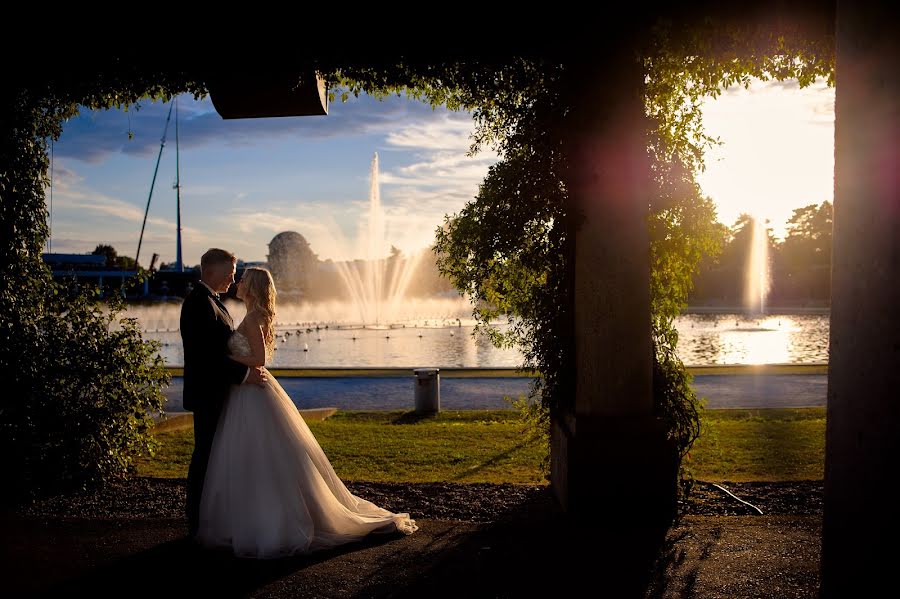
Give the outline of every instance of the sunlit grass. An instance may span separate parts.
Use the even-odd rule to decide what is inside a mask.
[[[401,411],[355,412],[340,412],[325,421],[308,423],[339,476],[346,480],[409,482],[433,482],[437,481],[545,484],[544,476],[539,471],[540,460],[547,450],[546,444],[525,428],[517,411],[509,410],[491,411],[444,411],[433,418],[418,419],[411,413]],[[143,476],[185,477],[193,445],[192,429],[158,434],[161,447],[156,457],[140,459],[138,473]]]
[[[539,466],[548,449],[546,443],[524,427],[518,412],[510,410],[444,411],[434,418],[418,419],[411,413],[402,411],[340,412],[325,421],[309,422],[310,427],[341,478],[347,480],[405,482],[432,482],[436,481],[547,484]],[[822,480],[823,476],[825,421],[825,408],[726,410],[707,410],[703,412],[703,434],[692,449],[687,464],[697,480],[724,481]],[[143,476],[185,477],[193,446],[192,430],[159,433],[160,449],[156,456],[139,460],[138,473]]]
[[[697,479],[709,481],[736,481],[822,480],[824,475],[825,408],[804,408],[800,409],[718,410],[705,410],[703,417],[703,433],[692,449],[687,464]]]

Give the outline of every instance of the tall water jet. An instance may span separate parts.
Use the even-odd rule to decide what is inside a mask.
[[[357,310],[358,324],[380,326],[397,322],[415,269],[425,252],[421,252],[405,258],[397,254],[390,254],[390,245],[386,238],[385,216],[380,194],[378,153],[374,154],[370,170],[370,185],[368,219],[361,245],[365,256],[360,260],[337,263],[337,269],[349,297]]]
[[[764,314],[766,307],[766,301],[771,283],[769,268],[768,237],[764,221],[757,217],[753,217],[751,224],[751,240],[746,275],[744,300],[745,308],[749,314]]]

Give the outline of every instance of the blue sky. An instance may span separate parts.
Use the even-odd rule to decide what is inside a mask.
[[[271,237],[288,229],[303,234],[322,260],[360,257],[352,241],[365,223],[369,192],[369,170],[374,153],[379,153],[382,202],[385,208],[388,241],[409,252],[429,244],[444,215],[456,212],[472,199],[495,156],[490,150],[474,157],[466,156],[473,127],[471,116],[397,97],[380,101],[364,96],[329,105],[329,115],[224,121],[214,110],[210,99],[179,98],[184,263],[194,265],[208,247],[225,247],[247,261],[264,260]],[[821,84],[802,90],[792,84],[755,84],[749,92],[735,87],[705,106],[707,132],[721,137],[726,145],[709,153],[709,169],[699,177],[702,188],[717,203],[720,221],[730,225],[741,211],[752,210],[771,220],[777,235],[793,208],[833,198],[833,91]],[[134,255],[169,104],[143,102],[138,110],[85,112],[65,124],[61,139],[54,144],[52,243],[53,252],[90,252],[99,242],[113,245],[121,254]],[[155,251],[164,263],[175,259],[175,147],[172,123],[156,183],[141,252],[145,266]]]
[[[365,96],[329,106],[329,115],[225,121],[214,111],[211,101],[179,97],[183,243],[185,264],[196,264],[207,247],[229,248],[244,260],[265,260],[268,242],[280,231],[293,230],[305,236],[321,259],[357,258],[352,243],[365,219],[369,195],[371,161],[378,152],[382,201],[386,215],[386,238],[408,252],[432,243],[435,230],[446,214],[456,212],[477,193],[478,185],[497,156],[490,151],[468,158],[472,116],[397,97],[380,102]],[[111,244],[121,253],[134,256],[169,104],[144,102],[138,110],[85,112],[64,125],[63,135],[54,146],[53,252],[89,252],[99,243]],[[175,259],[175,148],[173,123],[170,127],[152,199],[141,254],[145,266],[154,251],[164,263]]]

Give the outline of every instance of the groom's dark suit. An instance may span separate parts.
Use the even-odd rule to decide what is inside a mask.
[[[193,411],[195,446],[188,474],[187,497],[187,514],[191,536],[196,533],[199,519],[200,500],[209,457],[220,412],[232,384],[241,384],[248,372],[248,367],[228,359],[227,342],[233,331],[233,321],[225,307],[213,293],[203,284],[198,284],[189,294],[181,307],[180,328],[184,349],[184,375],[183,404],[185,409]]]

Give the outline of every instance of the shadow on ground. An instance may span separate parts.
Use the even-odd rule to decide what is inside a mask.
[[[309,556],[264,561],[233,558],[230,554],[200,550],[185,538],[185,525],[180,519],[142,520],[103,520],[51,518],[19,518],[3,523],[10,535],[1,556],[14,570],[7,587],[16,596],[158,597],[162,596],[261,597],[522,597],[546,592],[554,596],[574,595],[579,590],[594,588],[611,597],[643,597],[654,582],[653,565],[665,546],[666,530],[617,521],[614,515],[597,514],[591,527],[565,519],[548,490],[523,496],[523,502],[510,506],[490,523],[421,519],[419,531],[412,535],[374,535],[361,542]]]
[[[41,595],[48,597],[76,596],[99,597],[147,597],[174,596],[217,597],[249,597],[278,581],[300,574],[310,566],[326,563],[338,556],[350,554],[390,542],[397,537],[381,535],[335,550],[304,556],[271,560],[238,559],[227,553],[199,549],[186,536],[114,560],[57,584]],[[309,594],[310,589],[288,587],[284,589],[284,597],[330,596],[330,592]]]
[[[766,516],[755,515],[721,492],[700,494],[685,517],[673,527],[653,527],[641,516],[596,511],[579,520],[562,515],[549,487],[524,487],[513,485],[351,483],[354,492],[391,510],[411,512],[421,529],[412,535],[373,535],[364,541],[310,556],[267,561],[236,559],[229,554],[199,550],[186,540],[186,524],[181,515],[184,481],[140,480],[100,492],[65,496],[18,511],[0,511],[0,529],[5,533],[0,553],[5,572],[0,594],[12,597],[52,596],[133,597],[185,596],[228,597],[458,597],[601,596],[621,598],[683,598],[717,596],[739,599],[764,596],[791,598],[816,596],[819,583],[821,515],[816,498],[822,483],[774,486],[761,483],[730,484],[731,489],[762,506]]]
[[[428,597],[517,597],[540,596],[558,597],[598,595],[612,597],[644,597],[652,582],[654,565],[666,539],[666,528],[636,526],[598,515],[593,526],[567,519],[544,498],[468,535],[420,568],[415,581],[401,590],[385,587],[372,589],[373,594],[364,593],[355,596]]]
[[[392,420],[392,424],[400,425],[407,424],[415,424],[424,420],[435,419],[436,415],[424,413],[419,413],[415,411],[407,411]]]

